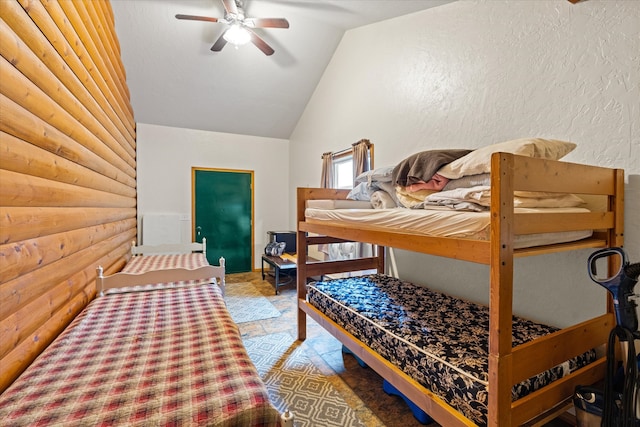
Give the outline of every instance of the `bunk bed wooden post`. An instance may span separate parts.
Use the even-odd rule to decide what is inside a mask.
[[[615,194],[618,196],[609,196],[607,209],[614,212],[614,227],[608,230],[607,237],[608,247],[619,247],[623,246],[624,240],[623,232],[624,216],[624,171],[618,168],[615,172],[614,180]],[[618,257],[608,257],[610,261],[608,265],[609,273],[609,277],[613,277],[618,271],[620,266]],[[608,292],[609,300],[609,312],[614,313],[613,300]]]
[[[610,246],[622,246],[624,238],[623,232],[624,228],[624,170],[620,169],[615,169],[615,196],[610,197],[610,206],[607,210],[614,211],[615,215],[614,224],[614,228],[609,232],[613,235],[609,236]]]
[[[377,260],[377,272],[380,273],[385,273],[386,257],[386,248],[385,246],[375,245],[375,246],[377,253],[376,252]]]
[[[511,178],[514,168],[513,156],[505,153],[492,154],[491,175],[491,215],[490,284],[489,307],[490,311],[489,350],[489,365],[488,426],[504,426],[511,425],[511,404],[512,362],[511,356],[512,346],[513,250],[513,179]]]
[[[306,286],[307,274],[306,261],[308,249],[307,242],[307,232],[301,231],[298,225],[296,225],[297,235],[297,278],[297,296],[298,300],[306,300]],[[306,324],[307,318],[306,313],[302,310],[301,305],[297,302],[297,317],[298,325],[297,329],[298,333],[298,340],[306,340]],[[297,224],[305,220],[305,203],[306,197],[304,188],[297,188]]]
[[[616,195],[607,197],[607,210],[614,212],[614,227],[607,231],[607,237],[608,247],[622,247],[624,242],[623,230],[624,218],[623,214],[624,210],[624,170],[616,169],[614,179],[614,191]],[[621,260],[617,257],[608,257],[607,261],[608,277],[614,277],[618,272],[621,267]],[[616,313],[612,294],[607,292],[607,312],[612,314]]]

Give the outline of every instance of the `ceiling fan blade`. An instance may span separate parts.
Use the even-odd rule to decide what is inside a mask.
[[[265,55],[269,56],[273,54],[274,52],[273,48],[272,48],[261,38],[256,34],[253,31],[249,30],[251,37],[251,42],[262,51]]]
[[[227,13],[232,14],[237,16],[238,12],[237,6],[235,0],[222,0],[223,5]]]
[[[255,28],[289,28],[289,23],[286,19],[282,18],[249,18],[245,19],[244,23],[250,27]]]
[[[181,14],[177,14],[174,16],[178,19],[191,20],[201,21],[218,22],[218,18],[190,15]]]
[[[210,50],[216,52],[221,51],[226,44],[227,44],[227,40],[224,37],[225,31],[217,40],[211,48]]]

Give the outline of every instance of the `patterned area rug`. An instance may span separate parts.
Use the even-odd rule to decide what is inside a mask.
[[[251,283],[246,282],[242,283],[227,283],[225,287],[225,299],[229,311],[233,319],[237,323],[241,323],[271,318],[280,316],[281,314]]]
[[[288,333],[276,333],[253,338],[244,338],[244,343],[252,360],[257,368],[268,389],[269,394],[272,401],[279,411],[283,412],[288,409],[295,415],[295,427],[308,426],[337,426],[344,427],[365,425],[333,386],[328,377],[322,374],[305,352],[304,347],[293,339]]]

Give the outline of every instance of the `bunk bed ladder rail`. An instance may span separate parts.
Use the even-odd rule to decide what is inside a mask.
[[[614,321],[611,299],[609,301],[607,314],[527,344],[512,348],[511,333],[511,320],[513,313],[513,277],[514,257],[520,252],[512,248],[515,234],[530,234],[571,229],[567,222],[573,222],[573,229],[597,229],[606,231],[596,233],[596,237],[583,243],[587,247],[620,246],[623,239],[623,213],[624,174],[622,170],[571,164],[572,169],[584,167],[585,173],[568,174],[562,170],[568,167],[565,163],[519,156],[507,153],[493,153],[491,161],[491,195],[490,306],[489,372],[488,425],[494,426],[531,424],[536,425],[535,419],[550,419],[545,413],[558,414],[566,410],[576,385],[596,382],[604,377],[605,362],[603,358],[515,402],[511,402],[511,387],[529,376],[555,365],[543,357],[534,362],[527,354],[552,354],[560,361],[605,344]],[[607,196],[606,212],[593,212],[577,214],[558,214],[556,218],[542,222],[529,217],[528,221],[518,221],[513,204],[515,191],[548,191],[552,187],[558,192]],[[564,244],[556,247],[519,251],[526,254],[547,253],[564,250]],[[540,347],[538,351],[524,350],[528,347]],[[556,179],[573,175],[573,179]],[[564,351],[557,353],[558,347]],[[567,340],[573,345],[567,346]],[[609,265],[614,270],[618,267]]]

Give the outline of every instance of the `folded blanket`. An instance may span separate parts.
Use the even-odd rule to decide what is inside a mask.
[[[366,182],[363,182],[356,185],[347,195],[347,199],[353,200],[364,201],[369,201],[372,193],[371,190]]]
[[[427,208],[430,206],[442,206],[450,208],[454,210],[485,211],[490,205],[490,187],[486,186],[478,186],[469,188],[460,188],[452,190],[435,193],[428,196],[420,207]]]
[[[394,207],[401,206],[396,196],[395,188],[390,181],[374,181],[368,182],[361,182],[352,189],[347,196],[347,199],[365,201],[371,201],[371,198],[374,192],[379,191],[385,192],[392,198],[393,206],[389,207]]]
[[[458,188],[479,186],[482,185],[490,185],[490,173],[485,173],[481,174],[473,175],[468,175],[461,178],[449,180],[445,186],[442,190],[445,191],[453,190]]]
[[[449,179],[442,176],[436,173],[432,177],[431,179],[425,182],[423,181],[414,184],[408,185],[405,187],[408,192],[414,192],[427,189],[428,190],[443,190],[447,183],[448,183]]]
[[[395,186],[395,194],[400,206],[403,206],[407,208],[414,208],[416,205],[424,203],[425,199],[432,194],[437,193],[437,190],[421,190],[413,192],[407,192],[406,187],[400,186]]]
[[[471,152],[471,150],[459,149],[449,149],[447,150],[433,150],[420,152],[412,155],[405,159],[395,166],[392,173],[392,183],[395,185],[405,186],[415,184],[421,182],[427,182],[432,179],[438,170],[443,166]]]
[[[371,202],[375,210],[376,209],[388,209],[398,207],[392,196],[385,191],[380,190],[374,192],[371,196]]]
[[[429,195],[426,200],[429,202],[440,202],[448,200],[461,201],[467,201],[480,204],[484,206],[490,206],[490,186],[474,186],[476,187],[463,188],[459,188],[447,191],[443,191]]]
[[[447,191],[443,191],[429,195],[425,200],[423,208],[429,205],[455,207],[456,210],[470,207],[461,203],[470,203],[486,209],[490,207],[491,199],[491,195],[490,186],[482,185],[468,188],[459,188]],[[517,191],[514,194],[514,207],[523,208],[546,208],[577,207],[584,203],[584,200],[573,194],[533,192]],[[475,206],[471,206],[472,210],[478,210]]]
[[[443,199],[438,201],[426,201],[416,205],[412,209],[446,210],[466,211],[473,212],[484,212],[489,210],[489,208],[476,203],[465,201],[460,201]]]

